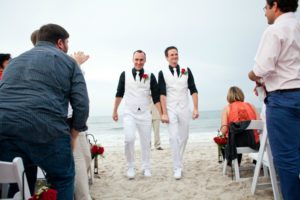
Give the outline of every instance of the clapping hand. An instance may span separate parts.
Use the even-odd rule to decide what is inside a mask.
[[[89,55],[84,54],[84,52],[80,51],[76,52],[75,52],[70,56],[75,59],[78,65],[82,65],[84,63],[89,59]]]

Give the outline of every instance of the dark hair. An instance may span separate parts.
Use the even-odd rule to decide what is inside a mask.
[[[57,43],[59,39],[66,40],[68,37],[69,39],[69,33],[62,27],[56,24],[48,24],[43,26],[39,29],[38,36],[38,41],[46,41],[50,42],[54,44],[58,44]]]
[[[38,40],[38,36],[39,30],[40,29],[36,30],[31,34],[31,40],[34,46],[35,46]]]
[[[140,50],[135,50],[137,51],[134,51],[133,55],[134,57],[135,53],[143,53],[146,59],[146,53],[144,51]]]
[[[166,57],[168,57],[168,54],[169,50],[175,49],[177,51],[179,50],[174,46],[170,46],[166,48],[164,52]]]
[[[296,12],[298,5],[298,0],[267,0],[267,3],[270,7],[271,9],[276,1],[277,5],[281,12],[285,13],[288,12]]]
[[[2,69],[5,67],[3,65],[4,61],[9,60],[11,59],[11,55],[9,54],[0,54],[0,68]]]

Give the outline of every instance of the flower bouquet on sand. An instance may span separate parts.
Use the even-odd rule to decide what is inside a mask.
[[[95,144],[91,146],[91,155],[92,159],[93,159],[99,155],[102,157],[104,157],[104,147],[99,144]]]
[[[217,136],[213,138],[215,143],[218,145],[218,162],[220,163],[224,160],[225,154],[225,146],[227,143],[227,139],[224,134],[221,133],[219,129],[218,131],[218,135]]]
[[[28,200],[56,200],[57,198],[57,192],[55,189],[51,188],[51,184],[48,183],[46,178],[41,178],[40,178],[36,180],[35,188],[35,192],[34,195]],[[43,173],[44,177],[46,177],[46,176],[45,172],[41,169],[41,173]],[[37,167],[33,165],[29,167]]]
[[[98,174],[98,156],[104,157],[104,152],[105,150],[103,146],[99,144],[97,144],[97,140],[95,139],[94,135],[90,134],[87,134],[87,136],[91,136],[93,139],[93,143],[90,142],[91,148],[90,147],[91,155],[92,159],[94,159],[94,174]]]
[[[56,200],[57,198],[57,191],[46,186],[41,186],[43,187],[39,188],[37,192],[30,198],[28,199],[31,200]]]
[[[91,146],[91,155],[93,160],[94,158],[94,174],[98,174],[98,155],[101,155],[99,156],[104,157],[104,147],[99,144],[95,144]]]

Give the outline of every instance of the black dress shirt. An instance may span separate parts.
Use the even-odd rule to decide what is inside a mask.
[[[150,88],[152,97],[154,104],[155,104],[161,100],[159,100],[160,98],[159,87],[156,79],[154,75],[151,72],[150,79]],[[117,90],[116,97],[120,97],[123,98],[125,91],[125,71],[123,71],[120,76],[118,85]],[[134,67],[132,70],[132,74],[134,78],[135,81],[136,79],[137,70]],[[139,75],[140,81],[142,78],[144,73],[144,69],[141,69]]]
[[[188,88],[190,91],[191,96],[194,93],[198,93],[197,89],[195,84],[193,75],[190,69],[188,68],[187,67],[188,75]],[[166,92],[166,85],[162,70],[161,72],[160,70],[158,77],[158,82],[160,91],[160,95],[167,95]],[[180,72],[179,65],[177,65],[176,70],[178,77],[180,76]],[[173,67],[169,66],[169,69],[173,75],[174,77],[174,71]]]

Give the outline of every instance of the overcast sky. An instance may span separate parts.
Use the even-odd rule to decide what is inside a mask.
[[[246,100],[260,107],[260,103],[252,92],[254,85],[247,78],[248,71],[252,69],[253,61],[261,36],[267,25],[263,10],[265,0],[254,0],[250,1],[240,0],[215,1],[199,0],[98,0],[13,0],[1,0],[0,5],[1,9],[0,16],[1,32],[0,53],[10,53],[15,57],[32,47],[30,40],[31,33],[42,25],[49,23],[55,23],[61,25],[70,33],[69,44],[69,53],[80,50],[90,55],[90,59],[83,65],[86,75],[91,107],[90,115],[110,115],[112,112],[117,85],[120,73],[124,70],[132,68],[132,52],[138,49],[144,50],[147,54],[146,69],[157,74],[159,70],[168,66],[163,53],[166,47],[172,45],[178,46],[180,59],[179,64],[183,67],[189,67],[193,72],[199,94],[199,110],[220,110],[227,104],[226,97],[228,88],[233,85],[241,87],[246,96]],[[296,17],[300,19],[299,12]]]

